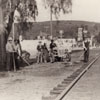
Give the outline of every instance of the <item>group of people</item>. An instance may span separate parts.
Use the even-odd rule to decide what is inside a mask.
[[[51,40],[50,47],[49,48],[50,48],[50,50],[48,50],[46,43],[45,43],[42,45],[42,42],[41,41],[39,41],[39,44],[37,45],[37,51],[38,51],[38,54],[37,54],[37,63],[40,63],[43,62],[45,63],[48,62],[48,60],[50,60],[50,62],[52,62],[52,63],[55,61],[54,54],[55,53],[55,47],[58,47],[56,46],[56,43],[54,43],[54,40]],[[50,58],[50,59],[49,58]]]
[[[38,54],[37,55],[37,63],[46,62],[48,61],[48,57],[51,63],[52,61],[52,64],[55,60],[55,56],[57,52],[56,50],[58,49],[54,49],[57,47],[56,43],[54,43],[54,39],[53,41],[52,39],[49,47],[50,49],[49,51],[46,45],[46,44],[45,42],[43,46],[40,40],[39,43],[39,45],[37,47]],[[89,58],[89,43],[88,39],[85,39],[84,42],[84,62],[88,62]],[[67,61],[71,61],[71,56],[67,49],[65,51],[65,57]]]
[[[21,47],[19,40],[15,39],[14,41],[12,37],[9,37],[6,45],[6,53],[7,57],[5,58],[7,58],[6,62],[7,60],[6,65],[8,66],[6,66],[8,71],[15,70],[19,70],[19,62],[21,59],[22,52]],[[55,42],[54,44],[54,40],[51,40],[51,42],[49,46],[49,51],[45,42],[43,45],[41,41],[39,41],[39,44],[37,46],[37,52],[38,50],[37,57],[37,63],[41,63],[43,62],[45,63],[49,61],[52,63],[55,62],[55,55],[57,55],[56,52],[57,54],[57,49],[55,49],[57,46]],[[88,40],[85,40],[84,43],[84,62],[88,62],[89,58],[89,44]],[[65,50],[65,55],[67,59],[68,57],[68,61],[71,61],[71,56],[68,52],[68,50]]]
[[[60,58],[58,52],[56,43],[54,42],[54,40],[51,40],[51,42],[49,46],[49,48],[47,48],[46,43],[45,43],[42,45],[42,42],[41,41],[39,41],[39,44],[37,45],[37,51],[38,51],[38,54],[37,54],[37,63],[41,63],[44,62],[45,64],[46,62],[50,61],[51,63],[54,63],[55,61],[61,61],[62,59],[61,57]],[[70,62],[71,61],[71,56],[67,49],[66,49],[64,54],[65,54],[65,56],[64,59],[66,59],[67,62]],[[50,49],[48,50],[48,49]]]
[[[14,41],[12,37],[9,37],[7,41],[6,48],[6,59],[7,57],[6,63],[7,71],[15,70],[19,70],[19,61],[21,54],[21,48],[19,40],[15,39]]]

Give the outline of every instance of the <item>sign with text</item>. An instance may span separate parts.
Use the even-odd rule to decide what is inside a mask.
[[[76,40],[80,41],[83,41],[83,28],[78,28],[78,39]]]

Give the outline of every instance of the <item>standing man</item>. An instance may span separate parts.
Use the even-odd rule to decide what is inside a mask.
[[[48,59],[48,55],[49,51],[48,51],[46,43],[44,43],[43,48],[43,56],[42,54],[43,58],[42,56],[44,63],[46,63]]]
[[[7,60],[6,64],[7,70],[8,71],[14,70],[14,56],[13,58],[14,52],[14,48],[13,41],[12,37],[9,37],[6,45],[6,50]]]
[[[41,41],[39,41],[39,44],[37,46],[37,52],[38,50],[37,57],[37,63],[42,63],[43,62],[42,59],[43,61],[42,56],[43,52],[42,54],[43,50],[43,47]]]
[[[88,62],[89,60],[89,42],[87,38],[86,38],[84,42],[84,62]]]
[[[50,47],[50,62],[53,63],[55,59],[54,56],[54,48],[57,47],[56,43],[54,43],[54,40],[51,40]]]
[[[15,62],[16,70],[19,70],[19,64],[21,53],[21,47],[19,42],[20,41],[16,39],[15,41],[14,39],[14,58]]]

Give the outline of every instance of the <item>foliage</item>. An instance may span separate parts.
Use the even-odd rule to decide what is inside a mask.
[[[45,4],[45,8],[46,8],[50,7],[52,14],[54,14],[56,18],[58,18],[61,11],[65,14],[66,13],[72,12],[72,0],[43,0],[44,4]]]
[[[25,25],[27,24],[26,23],[29,24],[26,22],[29,22],[29,18],[30,19],[36,20],[36,16],[38,15],[38,11],[37,4],[36,0],[0,0],[2,1],[1,4],[3,11],[4,16],[4,20],[6,20],[8,24],[7,25],[6,30],[7,28],[8,34],[9,34],[12,28],[12,24],[15,18],[14,13],[15,15],[15,11],[18,11],[20,13],[20,17],[18,18],[17,18],[19,22],[24,23],[25,23],[20,25],[22,25],[21,27],[25,29],[24,27],[24,26],[26,27],[30,25]],[[72,4],[72,0],[43,0],[46,8],[49,7],[50,7],[52,14],[53,14],[57,17],[55,18],[58,18],[61,11],[64,13],[68,13],[71,12],[72,8],[71,10]]]
[[[100,43],[100,31],[99,34],[94,37],[97,42]]]
[[[15,17],[14,14],[15,16],[15,11],[18,11],[20,14],[20,18],[17,20],[20,22],[27,22],[29,18],[34,19],[32,20],[36,20],[36,16],[38,15],[38,11],[37,4],[35,0],[2,0],[0,4],[2,6],[4,19],[7,23],[7,27],[6,28],[8,32],[9,35],[12,28],[12,24],[14,21]]]
[[[6,6],[4,7],[7,7],[3,9],[5,10],[4,13],[6,16],[4,17],[7,17],[8,15],[8,18],[12,11],[13,12],[16,10],[20,12],[21,17],[21,21],[27,21],[28,17],[33,17],[35,21],[36,16],[38,15],[38,11],[37,4],[35,0],[2,0],[2,7]]]

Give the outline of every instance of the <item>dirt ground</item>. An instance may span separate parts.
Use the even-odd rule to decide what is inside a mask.
[[[77,83],[71,90],[63,100],[100,100],[100,56],[99,59],[95,62],[96,63],[92,65],[92,66],[84,75]]]
[[[0,100],[41,100],[42,96],[48,96],[50,92],[53,88],[54,87],[61,83],[63,79],[67,77],[73,73],[76,70],[80,67],[81,67],[82,63],[78,64],[75,64],[69,65],[65,63],[61,62],[57,62],[55,63],[50,63],[34,64],[30,66],[28,66],[16,72],[11,72],[9,73],[5,72],[1,72],[0,75]],[[79,59],[80,55],[82,53],[76,53],[72,55],[72,61],[80,60]],[[93,53],[90,55],[97,55],[97,52]]]

